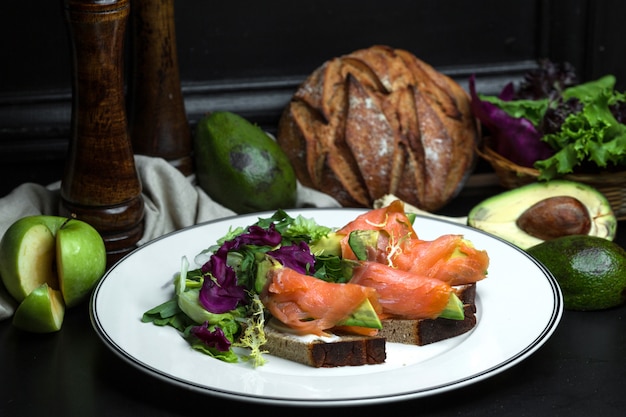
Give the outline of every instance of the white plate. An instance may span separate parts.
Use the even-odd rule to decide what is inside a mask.
[[[226,234],[230,227],[251,225],[260,217],[270,217],[271,212],[229,218],[189,227],[145,244],[113,266],[94,289],[90,306],[91,320],[97,333],[109,348],[127,362],[151,375],[198,392],[239,400],[272,404],[308,406],[349,405],[386,402],[428,396],[471,384],[499,373],[517,364],[535,352],[552,335],[562,316],[563,306],[560,289],[551,274],[523,251],[501,240],[469,227],[432,218],[418,217],[414,226],[420,238],[429,240],[446,233],[464,234],[478,248],[487,250],[490,257],[489,277],[478,283],[477,294],[478,323],[471,332],[448,340],[421,347],[388,343],[386,364],[332,368],[314,368],[267,355],[268,363],[255,369],[247,363],[229,364],[209,357],[192,349],[175,329],[140,322],[144,312],[171,298],[173,294],[172,278],[180,269],[181,257],[186,256],[192,261],[194,256]],[[323,225],[340,227],[364,211],[357,209],[302,209],[287,212],[293,216],[300,214]],[[528,300],[533,300],[532,308],[528,308]]]

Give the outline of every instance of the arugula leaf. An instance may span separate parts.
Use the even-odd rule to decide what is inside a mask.
[[[189,326],[193,324],[193,322],[187,315],[182,312],[178,306],[177,300],[173,298],[145,312],[142,317],[141,321],[144,323],[152,323],[158,326],[170,326],[182,332]]]
[[[338,256],[334,255],[322,255],[316,257],[316,270],[314,276],[325,281],[331,282],[344,283],[348,282],[352,275],[350,270],[346,266],[346,262]]]
[[[274,224],[275,228],[281,235],[284,241],[301,241],[309,242],[320,238],[330,233],[332,229],[326,226],[319,225],[315,220],[299,215],[294,218],[290,216],[283,210],[279,208],[270,218],[260,219],[255,224],[263,228],[268,228],[270,224]]]

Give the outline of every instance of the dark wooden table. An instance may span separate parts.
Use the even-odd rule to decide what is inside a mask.
[[[227,400],[197,393],[157,379],[138,370],[122,360],[100,341],[91,324],[87,304],[68,312],[62,331],[49,335],[35,335],[22,333],[13,328],[9,321],[0,322],[0,416],[96,416],[137,417],[221,415],[225,412],[254,415],[285,415],[300,416],[339,415],[349,411],[366,412],[370,415],[401,416],[582,416],[620,416],[626,408],[626,394],[623,386],[626,381],[626,307],[594,312],[565,311],[560,324],[553,335],[538,351],[516,366],[481,382],[445,393],[420,399],[357,407],[305,408],[276,407]],[[471,207],[495,189],[464,192],[445,209],[443,214],[464,216]],[[620,222],[617,242],[626,248],[626,222]]]

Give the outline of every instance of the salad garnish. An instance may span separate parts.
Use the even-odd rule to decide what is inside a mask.
[[[180,331],[194,349],[226,362],[236,362],[240,359],[252,361],[255,367],[265,364],[262,347],[265,342],[264,326],[265,322],[264,308],[259,296],[268,269],[279,265],[333,282],[347,281],[345,266],[336,247],[338,242],[332,243],[332,229],[300,215],[291,218],[284,210],[277,210],[271,217],[258,219],[256,223],[245,228],[232,229],[214,245],[208,248],[198,255],[196,260],[208,258],[199,268],[189,269],[189,259],[182,257],[180,272],[176,275],[174,285],[175,289],[173,298],[145,312],[141,320],[161,326],[171,326]],[[235,347],[247,348],[248,354],[236,354]]]

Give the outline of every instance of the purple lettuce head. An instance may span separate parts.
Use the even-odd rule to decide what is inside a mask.
[[[520,166],[533,167],[535,161],[549,158],[554,152],[550,146],[541,140],[542,133],[528,120],[524,118],[516,118],[509,115],[503,110],[490,102],[481,100],[476,92],[475,85],[475,76],[473,75],[469,78],[472,112],[488,130],[493,141],[491,144],[494,151]],[[513,96],[514,92],[512,84],[508,84],[502,91],[499,96],[502,100],[510,100]]]

